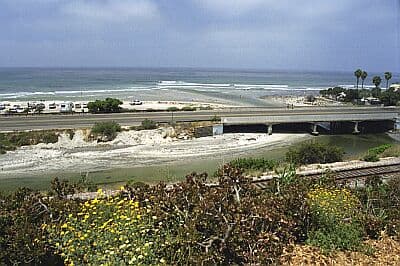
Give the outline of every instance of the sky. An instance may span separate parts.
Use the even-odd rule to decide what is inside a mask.
[[[222,0],[0,0],[0,67],[34,66],[41,67],[187,67],[295,70],[350,71],[359,68],[372,72],[400,72],[400,0]]]

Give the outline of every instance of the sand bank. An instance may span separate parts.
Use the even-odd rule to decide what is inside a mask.
[[[12,176],[21,176],[25,174],[31,176],[46,173],[97,171],[118,168],[126,168],[159,164],[166,164],[181,161],[215,157],[234,154],[239,156],[243,152],[263,148],[270,149],[285,146],[308,137],[308,134],[277,134],[269,135],[261,133],[242,133],[200,138],[189,140],[179,140],[166,137],[161,128],[156,130],[136,131],[126,131],[119,134],[115,140],[107,143],[85,142],[82,131],[77,131],[72,140],[66,135],[61,135],[58,142],[54,144],[40,144],[33,146],[22,147],[16,150],[0,156],[0,179]]]

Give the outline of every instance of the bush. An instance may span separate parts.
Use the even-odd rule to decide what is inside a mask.
[[[146,119],[141,122],[141,128],[146,130],[155,129],[157,128],[157,123],[155,121],[147,119]]]
[[[59,134],[54,131],[30,131],[26,132],[20,132],[4,133],[0,133],[0,153],[4,154],[7,151],[14,150],[19,147],[24,146],[31,145],[35,145],[39,143],[54,143],[58,142],[58,138]]]
[[[352,194],[348,189],[337,189],[320,187],[310,191],[307,196],[307,202],[311,209],[312,225],[312,230],[309,231],[307,242],[312,245],[320,247],[323,251],[342,250],[360,250],[364,247],[362,246],[363,228],[359,222],[359,202],[357,197]]]
[[[389,235],[400,237],[400,181],[399,177],[393,177],[386,182],[382,182],[381,178],[376,176],[376,177],[366,179],[365,186],[356,188],[355,191],[363,207],[363,223],[366,233],[372,238],[378,238],[384,229]]]
[[[130,264],[141,265],[157,264],[163,262],[162,258],[154,257],[155,251],[161,243],[157,240],[157,235],[152,232],[156,218],[149,215],[151,207],[129,199],[117,197],[105,198],[100,189],[99,191],[99,197],[80,204],[76,214],[71,214],[58,224],[47,227],[51,239],[50,243],[57,248],[57,253],[62,256],[66,264],[80,264],[99,265],[103,264],[114,265],[126,265]]]
[[[170,107],[168,107],[167,110],[168,111],[170,112],[179,111],[180,109],[174,106]]]
[[[379,155],[383,153],[387,150],[393,146],[390,144],[385,144],[372,148],[370,148],[367,153],[362,159],[363,160],[369,162],[374,162],[379,161]]]
[[[180,110],[185,111],[194,111],[197,109],[194,107],[189,106],[185,106]]]
[[[207,265],[252,264],[256,263],[265,264],[276,262],[283,250],[295,237],[291,234],[291,229],[294,223],[290,217],[286,217],[278,198],[254,189],[242,175],[240,170],[227,165],[219,172],[220,187],[209,187],[204,184],[208,175],[194,173],[187,176],[186,182],[174,185],[166,191],[163,185],[151,188],[130,188],[130,196],[141,200],[150,199],[152,210],[152,215],[156,216],[158,225],[155,229],[160,237],[159,242],[166,244],[155,250],[158,258],[166,258],[168,264],[174,265],[178,264],[193,265],[205,264]]]
[[[22,188],[8,196],[0,196],[0,265],[62,265],[60,258],[54,254],[54,250],[47,244],[48,237],[42,225],[61,218],[63,212],[68,213],[73,211],[76,202],[49,198],[44,196],[38,192],[28,189]]]
[[[123,102],[118,99],[112,98],[107,98],[104,100],[96,100],[93,102],[89,102],[87,106],[88,106],[89,112],[96,113],[113,113],[122,111],[120,106]]]
[[[117,123],[114,121],[110,121],[112,122],[105,121],[107,122],[96,122],[94,126],[92,127],[91,132],[97,136],[100,136],[105,137],[107,141],[115,139],[115,136],[116,138],[118,132],[121,132],[121,126]]]
[[[306,142],[301,144],[296,148],[290,148],[286,155],[286,161],[294,164],[299,165],[318,163],[331,163],[336,162],[344,160],[343,159],[344,152],[342,148],[335,146],[328,146],[328,145],[316,142]]]
[[[370,162],[375,162],[379,161],[379,159],[378,155],[374,153],[370,153],[368,152],[362,159],[363,161]]]

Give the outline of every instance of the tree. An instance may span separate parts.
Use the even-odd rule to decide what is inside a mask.
[[[375,97],[379,97],[381,93],[381,91],[379,87],[379,84],[380,86],[382,80],[380,76],[374,76],[372,81],[375,86],[375,87],[372,91],[372,96]]]
[[[390,72],[385,72],[384,75],[386,82],[386,89],[390,88],[389,87],[388,84],[389,86],[389,81],[392,77],[392,73]]]
[[[88,104],[88,108],[90,112],[95,113],[109,113],[120,112],[121,108],[119,105],[123,104],[122,103],[119,99],[111,98],[107,98],[104,100],[97,100],[93,102],[89,102]]]
[[[354,74],[356,78],[356,82],[357,82],[356,88],[358,88],[359,80],[363,72],[361,69],[357,69],[354,73]]]
[[[389,88],[383,92],[380,98],[380,99],[385,106],[394,106],[400,103],[400,90],[397,90],[397,91],[393,88]]]
[[[103,137],[102,140],[107,141],[113,140],[118,135],[116,134],[122,130],[120,125],[114,121],[106,121],[104,122],[96,122],[94,126],[92,127],[91,131],[95,136],[99,137]]]
[[[286,155],[286,161],[294,164],[299,165],[318,163],[329,163],[336,162],[344,160],[343,159],[344,152],[342,148],[335,146],[329,146],[329,145],[317,142],[306,142],[295,148],[290,148]]]
[[[363,89],[365,79],[367,78],[368,74],[366,71],[362,71],[361,77],[362,83],[362,87]]]

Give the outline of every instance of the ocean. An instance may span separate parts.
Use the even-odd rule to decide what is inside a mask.
[[[135,98],[139,97],[144,100],[163,100],[180,95],[177,100],[192,100],[201,96],[247,102],[255,105],[262,104],[255,99],[262,96],[271,95],[294,95],[310,93],[316,94],[321,89],[338,85],[346,87],[353,87],[355,83],[353,72],[313,72],[245,70],[178,68],[0,68],[0,101],[7,101],[77,99],[91,99],[109,97],[116,97],[122,99]],[[366,85],[370,87],[372,74],[366,79]],[[184,94],[188,94],[185,99]]]

